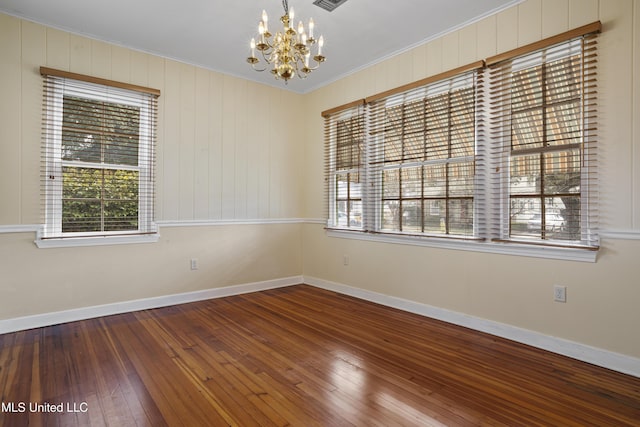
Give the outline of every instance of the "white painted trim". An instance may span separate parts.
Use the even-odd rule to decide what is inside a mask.
[[[101,236],[71,237],[44,239],[41,238],[41,233],[44,226],[36,224],[26,224],[24,225],[0,225],[0,234],[17,233],[36,233],[36,238],[34,242],[38,248],[54,248],[100,246],[108,245],[152,243],[159,241],[160,237],[159,233],[140,235],[135,234],[115,236]],[[156,227],[191,227],[214,226],[255,225],[286,224],[325,224],[325,220],[318,218],[280,218],[277,219],[220,220],[174,220],[160,221],[155,223]]]
[[[23,225],[0,225],[0,234],[7,233],[16,233],[37,232],[41,227],[41,225],[33,224],[25,224]]]
[[[277,218],[273,219],[257,219],[235,220],[231,219],[227,220],[169,220],[157,221],[155,225],[169,227],[211,226],[214,225],[252,225],[275,224],[315,224],[326,225],[326,220],[319,218]],[[602,237],[625,240],[640,240],[640,230],[603,230],[598,233]],[[0,225],[0,234],[7,233],[16,233],[37,232],[41,229],[42,225],[38,224],[11,224],[9,225]]]
[[[542,334],[537,332],[436,307],[408,300],[308,276],[304,276],[304,283],[324,289],[333,291],[427,317],[436,319],[490,334],[566,356],[637,377],[640,377],[640,359],[601,349],[575,342]]]
[[[169,220],[157,221],[155,224],[160,227],[185,227],[208,226],[243,225],[256,225],[279,224],[326,224],[325,220],[321,218],[274,218],[272,219],[257,219],[201,220]],[[38,232],[43,226],[39,224],[13,224],[9,225],[0,225],[0,234],[7,233],[17,233]]]
[[[111,315],[156,308],[241,294],[283,287],[303,283],[303,276],[293,276],[291,277],[210,289],[199,291],[134,300],[96,306],[77,308],[64,311],[27,316],[10,319],[0,320],[0,334],[70,322]]]
[[[105,236],[83,237],[58,238],[44,239],[36,238],[34,242],[38,248],[53,248],[76,247],[101,246],[110,245],[131,244],[154,243],[159,241],[160,236],[157,232],[152,234],[148,234],[124,236]]]
[[[273,218],[271,219],[240,219],[218,220],[173,220],[157,221],[156,224],[161,227],[184,227],[207,226],[218,226],[241,225],[257,225],[280,224],[293,224],[316,223],[320,223],[324,224],[325,220],[312,218],[308,219],[304,218]]]
[[[550,259],[585,262],[595,262],[597,257],[597,251],[584,249],[578,249],[548,246],[541,246],[511,243],[479,242],[461,239],[425,237],[409,235],[372,234],[353,231],[327,230],[327,237],[370,241],[375,242],[399,244],[455,250],[471,251],[506,255],[523,256]]]
[[[322,218],[307,218],[309,219],[305,219],[304,223],[307,224],[319,224],[325,226],[326,226],[327,222],[327,220]]]
[[[599,236],[602,238],[616,239],[623,240],[640,240],[640,231],[636,230],[604,230],[599,232]]]

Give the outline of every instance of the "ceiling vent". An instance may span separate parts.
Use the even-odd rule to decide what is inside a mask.
[[[330,12],[337,8],[339,6],[347,1],[348,0],[316,0],[312,3],[315,5]]]

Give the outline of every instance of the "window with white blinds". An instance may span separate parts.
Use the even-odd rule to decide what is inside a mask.
[[[492,183],[493,238],[500,241],[594,247],[598,244],[596,229],[598,216],[596,142],[596,36],[580,37],[489,65],[488,72],[490,84],[490,147],[494,169]]]
[[[477,81],[478,72],[474,70],[368,102],[368,178],[371,190],[369,195],[367,212],[374,217],[373,226],[375,231],[426,235],[474,237],[476,129]]]
[[[548,39],[350,104],[323,112],[325,123],[327,225],[329,229],[347,229],[360,232],[473,241],[477,244],[494,242],[597,249],[596,100],[596,35],[602,26],[597,22]]]
[[[325,115],[325,139],[330,142],[325,145],[326,171],[325,171],[327,187],[328,226],[335,228],[342,228],[363,229],[363,197],[364,167],[365,155],[364,151],[365,133],[364,111],[362,102],[340,107],[332,113]]]
[[[42,162],[42,179],[44,228],[40,238],[55,239],[74,237],[112,236],[155,233],[154,216],[154,158],[158,91],[49,69],[41,68],[44,84]]]

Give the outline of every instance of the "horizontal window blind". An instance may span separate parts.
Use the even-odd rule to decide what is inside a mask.
[[[496,241],[597,247],[598,189],[596,151],[596,70],[597,60],[595,35],[590,34],[493,64],[487,70],[490,82],[490,147],[493,166],[491,177],[492,206],[491,233]]]
[[[476,140],[478,88],[477,71],[471,71],[459,75],[380,98],[369,103],[368,127],[370,135],[367,172],[371,190],[367,210],[374,218],[374,229],[381,232],[428,235],[444,237],[475,237],[474,220],[476,214]]]
[[[51,238],[154,233],[154,192],[155,148],[157,113],[157,93],[153,90],[138,90],[115,86],[91,77],[81,80],[82,76],[68,77],[68,73],[42,68],[43,78],[42,184],[43,213],[45,225],[43,238]]]
[[[363,229],[363,206],[365,143],[365,116],[362,100],[324,113],[325,127],[325,198],[327,226],[331,228]]]

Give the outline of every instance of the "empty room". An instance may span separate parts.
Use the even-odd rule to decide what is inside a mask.
[[[353,0],[150,1],[0,0],[0,426],[640,426],[640,2],[636,0],[404,0],[389,2]]]

